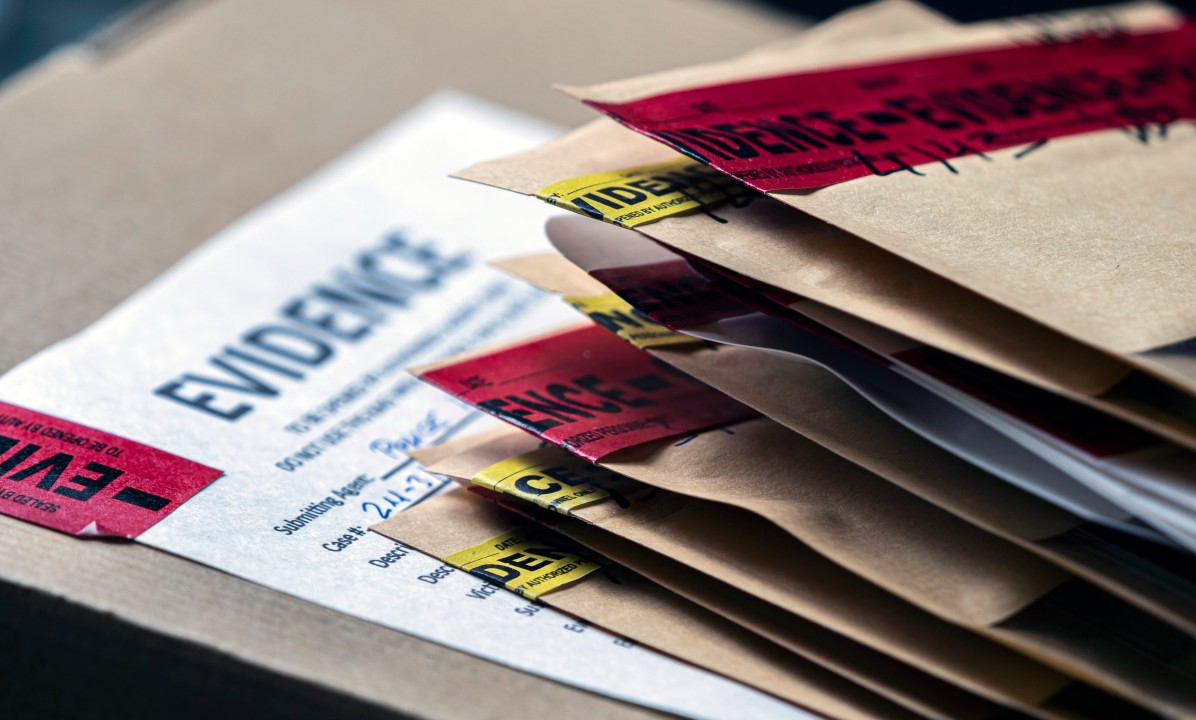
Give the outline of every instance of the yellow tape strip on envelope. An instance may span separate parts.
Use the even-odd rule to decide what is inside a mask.
[[[526,598],[534,599],[550,591],[581,579],[609,562],[597,556],[584,556],[537,536],[533,530],[512,530],[445,557],[445,562],[475,575],[492,581]]]
[[[642,313],[614,293],[595,296],[571,296],[563,299],[588,316],[596,323],[638,348],[683,344],[702,343],[701,339],[671,331]]]
[[[568,516],[573,509],[610,499],[610,492],[595,481],[600,477],[618,477],[612,472],[591,464],[583,459],[574,457],[555,447],[545,447],[498,462],[484,469],[472,478],[473,483]]]
[[[552,204],[624,227],[631,227],[736,197],[742,197],[750,193],[743,185],[703,164],[687,158],[679,158],[674,160],[578,177],[557,182],[537,191],[536,196]]]

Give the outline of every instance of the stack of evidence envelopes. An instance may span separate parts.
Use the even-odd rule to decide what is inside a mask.
[[[1196,267],[1196,216],[1189,195],[1196,178],[1196,28],[1166,6],[1146,3],[961,26],[913,3],[895,0],[848,11],[799,36],[733,59],[563,92],[607,115],[535,150],[470,166],[458,177],[539,198],[567,210],[545,229],[556,252],[513,257],[498,266],[580,310],[575,325],[415,369],[422,380],[507,423],[414,453],[423,466],[470,489],[438,495],[372,529],[484,579],[477,593],[517,592],[531,615],[546,605],[593,626],[736,680],[825,718],[1175,718],[1196,716],[1196,309],[1189,282]]]

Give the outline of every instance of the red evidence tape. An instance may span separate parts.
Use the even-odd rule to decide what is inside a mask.
[[[28,409],[0,402],[0,513],[72,534],[135,538],[216,479],[223,472],[130,440]]]
[[[422,373],[420,377],[468,403],[593,462],[614,451],[653,440],[690,433],[756,417],[756,411],[657,360],[595,324],[558,333]]]
[[[799,73],[677,91],[620,104],[586,101],[625,124],[762,191],[821,187],[872,174],[886,175],[934,162],[949,164],[948,159],[1022,145],[1034,150],[1051,138],[1118,127],[1144,128],[1196,117],[1196,25],[1187,22],[1177,29],[1157,32],[1082,37],[1073,40],[933,56],[893,62]]]

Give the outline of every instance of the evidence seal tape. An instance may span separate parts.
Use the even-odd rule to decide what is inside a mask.
[[[751,193],[739,183],[689,157],[672,160],[613,171],[580,176],[554,183],[537,191],[536,196],[554,205],[623,227],[632,227],[684,212],[696,210],[726,200],[745,197]]]
[[[609,452],[663,438],[688,434],[756,417],[757,412],[628,344],[598,325],[587,324],[423,371],[419,377],[475,407],[537,435],[594,463]]]
[[[529,599],[534,599],[548,592],[579,580],[609,563],[606,559],[591,553],[564,547],[559,541],[551,540],[529,528],[509,531],[472,546],[446,556],[444,560],[447,564],[496,583],[509,590]]]
[[[641,348],[683,344],[700,344],[704,341],[697,338],[673,332],[638,310],[614,293],[595,296],[565,296],[565,300],[596,323],[636,347]]]
[[[223,472],[125,438],[28,409],[0,402],[0,513],[75,535],[135,538],[223,474]]]
[[[916,166],[1016,146],[1038,147],[1050,138],[1121,127],[1143,128],[1196,117],[1196,24],[1186,23],[1174,30],[1085,36],[1072,40],[938,55],[884,63],[805,72],[676,91],[624,103],[586,102],[630,127],[763,192],[820,187],[860,177],[906,171],[917,173]]]
[[[474,484],[511,496],[564,515],[571,515],[573,510],[614,498],[621,498],[624,490],[635,487],[638,483],[611,471],[565,453],[556,447],[544,447],[496,463],[484,469],[471,479]]]

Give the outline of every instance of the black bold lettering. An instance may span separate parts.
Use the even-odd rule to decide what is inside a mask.
[[[648,134],[661,141],[702,162],[708,162],[711,157],[723,159],[731,159],[731,156],[707,145],[698,139],[684,135],[674,131],[658,130]]]
[[[487,564],[470,569],[470,573],[503,583],[516,579],[520,576],[520,572],[513,568],[501,565]]]
[[[627,182],[627,185],[649,193],[656,197],[661,197],[672,193],[682,188],[677,183],[671,182],[666,178],[662,176],[655,176],[651,178]]]
[[[539,393],[534,391],[527,391],[524,396],[512,395],[506,397],[510,401],[524,406],[541,413],[558,419],[566,423],[575,422],[575,417],[592,418],[593,414],[581,409],[550,400]]]
[[[806,119],[790,115],[781,115],[777,117],[783,122],[801,129],[809,137],[809,141],[819,147],[826,147],[825,143],[829,143],[846,146],[854,145],[854,140],[847,134],[839,130],[828,133],[812,126]]]
[[[688,136],[699,138],[708,145],[719,149],[729,159],[733,157],[743,159],[758,157],[760,151],[741,138],[731,133],[708,129],[698,128],[686,128],[676,131]]]
[[[29,444],[19,450],[0,464],[0,477],[11,470],[16,467],[34,453],[41,449],[40,445],[33,444]]]
[[[35,464],[23,470],[9,475],[8,479],[16,481],[22,481],[45,471],[45,476],[37,483],[37,487],[44,490],[50,490],[75,457],[65,453],[56,453],[50,457]]]
[[[734,134],[773,155],[793,153],[794,148],[787,144],[765,142],[762,138],[767,137],[770,133],[762,129],[757,129],[743,122],[743,128],[737,128],[735,122],[711,126],[715,129]],[[771,136],[776,139],[775,135]]]
[[[524,493],[536,495],[551,494],[557,492],[562,489],[562,485],[555,483],[549,483],[544,486],[537,486],[532,484],[533,482],[546,480],[543,476],[534,474],[520,477],[514,482],[514,487]]]
[[[600,312],[596,311],[587,314],[596,323],[609,331],[617,333],[620,328],[624,327],[643,328],[643,323],[622,311],[606,312]]]
[[[836,126],[855,137],[866,142],[870,142],[887,140],[888,136],[880,131],[857,129],[860,121],[854,118],[835,117],[830,111],[822,110],[807,112],[808,116],[818,119]]]
[[[532,411],[520,409],[508,408],[509,404],[507,400],[501,399],[492,399],[476,403],[478,407],[497,416],[505,418],[518,426],[534,432],[538,432],[559,426],[563,423],[547,418],[539,420],[531,420],[527,418],[532,415]]]
[[[648,196],[642,192],[624,187],[615,186],[598,190],[597,192],[601,194],[629,205],[633,205],[647,200]]]
[[[549,566],[552,562],[549,560],[539,560],[522,553],[517,553],[499,558],[499,562],[529,571],[534,571]]]
[[[66,481],[78,485],[83,489],[77,489],[66,487],[59,487],[54,490],[55,493],[82,501],[87,501],[122,475],[123,471],[99,463],[91,462],[86,465],[84,469],[97,474],[94,478],[77,474]]]

